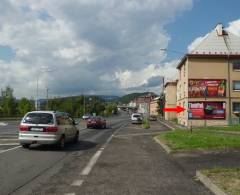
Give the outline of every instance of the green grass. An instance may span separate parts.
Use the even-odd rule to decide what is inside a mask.
[[[235,125],[237,126],[224,126],[222,127],[218,126],[220,127],[215,126],[211,127],[198,128],[198,129],[203,130],[214,130],[229,131],[239,131],[240,133],[240,125]]]
[[[184,130],[175,130],[177,131],[168,132],[157,136],[157,138],[165,143],[173,150],[186,150],[207,149],[240,149],[240,135],[228,135],[210,131],[204,130],[194,130],[192,134],[190,131]]]
[[[143,121],[142,127],[146,129],[149,129],[150,127],[150,123],[148,119],[146,117]]]
[[[240,168],[215,168],[213,169],[206,170],[200,171],[204,174],[216,185],[226,192],[228,194],[235,195],[239,195],[240,193]]]
[[[214,168],[201,171],[206,175],[209,176],[212,174],[222,173],[225,172],[223,173],[230,172],[239,172],[240,175],[240,168],[228,168],[216,167]]]

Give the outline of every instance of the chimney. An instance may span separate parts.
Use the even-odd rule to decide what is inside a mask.
[[[223,31],[223,26],[220,22],[219,24],[217,24],[216,28],[215,28],[217,32],[218,37],[219,36],[222,36],[224,34]]]

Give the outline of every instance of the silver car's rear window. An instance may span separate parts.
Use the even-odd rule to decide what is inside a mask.
[[[138,114],[134,114],[133,117],[140,117],[142,116]]]
[[[53,115],[48,113],[30,113],[23,119],[23,123],[32,124],[49,124],[49,125],[54,123]]]

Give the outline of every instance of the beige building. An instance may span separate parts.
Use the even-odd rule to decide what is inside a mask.
[[[150,103],[150,116],[157,116],[158,114],[159,106],[158,102],[160,97],[156,97],[158,98],[154,98]]]
[[[177,82],[167,82],[165,85],[165,108],[175,108],[177,103]],[[177,117],[176,113],[174,112],[166,112],[164,115],[165,120],[175,120]]]
[[[239,123],[238,116],[240,112],[240,38],[224,30],[221,24],[218,24],[215,29],[206,36],[194,50],[184,56],[177,67],[179,71],[179,80],[177,84],[177,105],[181,106],[187,109],[184,112],[177,114],[178,123],[186,126],[191,125],[196,126],[227,125],[230,123]],[[169,97],[172,95],[165,94]]]

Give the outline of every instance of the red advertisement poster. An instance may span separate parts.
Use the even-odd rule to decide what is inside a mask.
[[[189,79],[188,93],[190,98],[199,97],[225,97],[226,95],[226,81],[222,79],[223,80],[217,79],[219,80],[207,79]]]
[[[189,108],[189,119],[225,119],[226,113],[225,115],[226,103],[224,102],[189,102],[188,106]]]
[[[204,103],[202,102],[192,102],[191,104],[191,101],[188,105],[190,106],[188,106],[189,108],[189,113],[188,111],[189,117],[189,119],[204,119]]]

